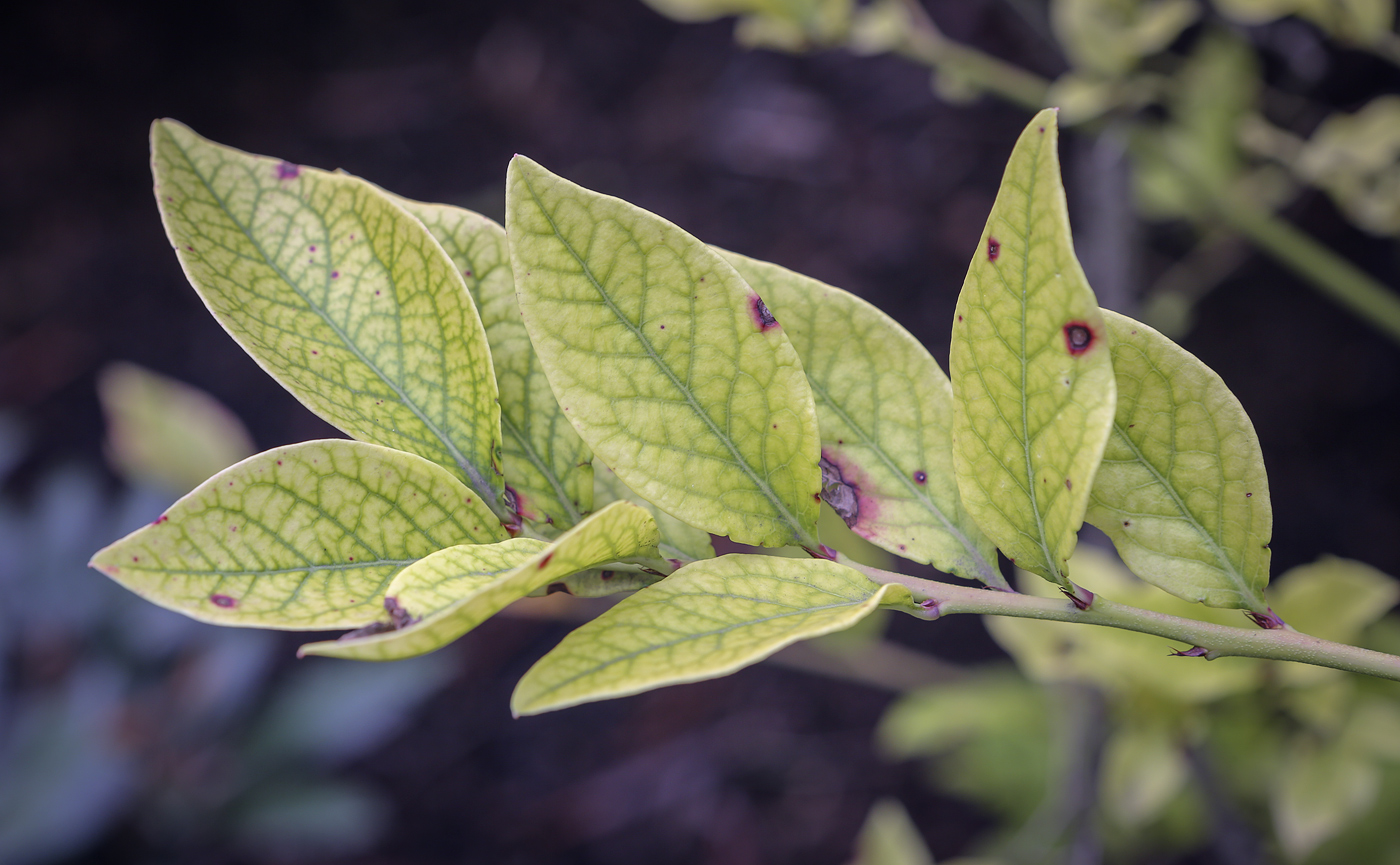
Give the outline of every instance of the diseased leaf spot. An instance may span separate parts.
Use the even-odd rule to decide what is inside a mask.
[[[160,525],[168,520],[168,515],[162,514],[151,524],[156,525]]]
[[[543,557],[537,566],[537,569],[542,569],[546,567],[552,559],[553,551],[551,551]]]
[[[927,483],[927,473],[922,470],[918,470],[913,473],[913,478],[915,482],[921,485]]]
[[[571,594],[566,584],[562,582],[556,582],[550,584],[547,589],[546,594],[553,594],[558,593]]]
[[[996,261],[999,256],[1001,246],[998,240],[994,237],[989,237],[987,243],[987,252],[988,260],[992,262]]]
[[[310,245],[309,247],[309,251],[314,253],[317,249],[318,248],[314,245]]]
[[[338,279],[340,275],[338,271],[332,271],[331,275],[330,275],[332,279]],[[375,294],[379,294],[378,290]]]
[[[1065,478],[1065,483],[1067,490],[1072,490],[1072,482],[1070,478]]]
[[[1131,521],[1126,520],[1122,522],[1124,527],[1128,527],[1131,525]]]
[[[615,575],[615,572],[610,570],[604,570],[600,572],[600,579],[605,581],[613,579]]]
[[[1073,356],[1081,355],[1092,347],[1095,341],[1095,335],[1093,331],[1085,322],[1071,321],[1063,327],[1068,351]]]
[[[212,594],[209,598],[210,602],[219,607],[224,608],[232,608],[237,605],[237,601],[233,598],[229,596],[221,594]]]
[[[279,180],[296,179],[300,173],[300,166],[294,164],[286,161],[281,161],[276,168],[276,175]]]
[[[1247,498],[1253,497],[1252,496],[1252,492],[1248,492],[1245,494]]]
[[[778,322],[762,299],[757,295],[753,295],[750,299],[750,307],[751,313],[760,331],[765,331],[778,326]]]
[[[819,498],[823,498],[850,528],[859,520],[859,498],[855,486],[845,481],[841,469],[824,454],[819,461],[822,478],[822,490]]]

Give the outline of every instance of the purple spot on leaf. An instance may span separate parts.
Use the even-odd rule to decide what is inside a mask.
[[[300,167],[290,162],[283,161],[279,163],[276,169],[276,175],[279,180],[284,180],[297,178],[300,173]]]
[[[753,295],[750,299],[750,311],[760,331],[765,331],[778,326],[778,322],[759,295]]]
[[[229,596],[221,594],[212,594],[209,599],[214,605],[223,608],[232,608],[236,606],[237,601]]]

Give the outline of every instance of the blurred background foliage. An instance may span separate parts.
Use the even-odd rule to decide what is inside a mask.
[[[159,514],[183,489],[252,450],[336,434],[273,384],[215,324],[179,273],[150,198],[145,129],[155,116],[175,116],[219,141],[321,167],[342,167],[410,197],[461,204],[500,218],[504,164],[519,151],[582,183],[653,209],[708,241],[815,275],[888,309],[944,362],[953,303],[1014,139],[1033,106],[1061,105],[1065,170],[1079,254],[1104,305],[1149,319],[1221,373],[1251,414],[1263,443],[1275,509],[1276,605],[1303,629],[1397,651],[1400,625],[1377,614],[1394,602],[1400,520],[1400,359],[1393,292],[1400,283],[1400,70],[1391,0],[555,0],[110,4],[67,0],[8,9],[0,31],[0,503],[0,863],[671,863],[1213,863],[1398,861],[1400,703],[1389,685],[1275,664],[1169,657],[1164,640],[1036,623],[884,617],[731,677],[515,722],[505,708],[513,681],[591,607],[555,595],[498,618],[425,663],[378,666],[292,661],[297,637],[204,627],[135,599],[83,565],[91,551]],[[1179,602],[1130,581],[1112,559],[1087,549],[1075,565],[1112,596],[1173,611]]]

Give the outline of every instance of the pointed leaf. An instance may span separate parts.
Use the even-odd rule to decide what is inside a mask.
[[[619,559],[654,554],[658,535],[655,523],[645,509],[619,501],[591,515],[548,546],[510,568],[511,559],[534,542],[492,548],[454,547],[430,556],[400,574],[389,593],[410,625],[384,632],[304,645],[298,653],[384,662],[432,652],[452,642],[512,602],[573,573]]]
[[[512,710],[517,716],[541,713],[587,702],[629,695],[668,685],[720,677],[757,662],[792,643],[849,627],[885,603],[910,602],[904,587],[874,584],[857,571],[829,561],[754,555],[729,555],[688,565],[664,580],[629,597],[572,633],[525,674],[512,697]]]
[[[1038,113],[1016,144],[977,252],[973,258],[956,308],[950,362],[955,400],[954,463],[964,506],[984,531],[1019,566],[1063,585],[1068,584],[1067,560],[1074,547],[1114,413],[1114,379],[1102,316],[1074,253],[1059,166],[1055,109]]]
[[[565,416],[543,372],[520,315],[511,271],[505,230],[495,222],[462,208],[395,198],[400,205],[422,221],[452,259],[476,302],[490,347],[500,396],[503,471],[519,514],[552,536],[574,525],[593,508],[592,454]]]
[[[455,471],[502,517],[509,516],[497,500],[503,486],[494,460],[500,437],[496,384],[483,326],[455,266],[424,227],[364,180],[248,154],[207,141],[179,123],[164,119],[152,125],[151,146],[157,198],[166,230],[189,279],[220,323],[263,368],[317,414],[354,437],[417,454]]]
[[[1086,520],[1109,535],[1129,568],[1142,579],[1184,599],[1216,606],[1268,611],[1261,592],[1269,579],[1272,514],[1265,468],[1257,436],[1243,408],[1219,376],[1185,350],[1150,327],[1113,312],[1105,311],[1118,394],[1116,417],[1092,491]]]
[[[715,557],[715,553],[710,534],[672,516],[639,496],[627,487],[613,471],[600,463],[595,463],[594,469],[595,491],[595,501],[600,505],[615,501],[630,501],[648,510],[656,520],[660,533],[658,548],[661,556],[681,564]]]
[[[444,469],[417,456],[374,445],[342,440],[311,441],[256,455],[214,476],[174,504],[162,517],[97,553],[90,564],[146,599],[199,620],[218,624],[299,630],[360,626],[380,615],[386,587],[398,571],[435,551],[456,544],[490,543],[506,539],[506,532],[477,496]]]
[[[852,530],[887,550],[966,578],[999,584],[995,548],[962,508],[950,452],[954,402],[950,382],[924,347],[888,315],[847,292],[775,265],[726,252],[725,257],[766,301],[797,350],[815,398],[824,459],[838,472],[843,496],[826,496]]]
[[[725,260],[679,228],[626,202],[583,189],[517,155],[508,173],[507,222],[516,285],[524,318],[546,374],[568,417],[594,452],[640,495],[694,526],[744,543],[772,546],[799,544],[814,548],[820,478],[817,464],[820,447],[812,398],[795,351],[760,300]]]
[[[856,841],[856,854],[850,865],[934,865],[934,861],[917,827],[906,809],[897,799],[883,798],[873,805]]]

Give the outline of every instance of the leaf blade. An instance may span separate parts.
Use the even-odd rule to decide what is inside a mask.
[[[757,297],[723,259],[677,227],[631,204],[583,189],[517,155],[508,172],[507,229],[522,314],[549,380],[572,423],[596,454],[641,496],[697,527],[747,543],[775,546],[795,543],[814,547],[820,477],[816,466],[819,449],[815,412],[798,357],[779,329],[758,314]]]
[[[784,327],[801,360],[816,401],[823,457],[839,468],[847,483],[858,492],[854,521],[841,514],[852,530],[888,551],[967,578],[994,584],[1003,582],[995,567],[995,548],[962,507],[951,456],[953,401],[951,384],[926,349],[892,318],[854,295],[773,264],[720,251],[768,304]]]
[[[424,227],[364,180],[248,154],[207,141],[177,122],[163,119],[151,127],[152,168],[162,220],[187,276],[217,320],[262,367],[315,413],[358,439],[418,454],[451,469],[478,492],[500,516],[507,516],[498,501],[502,488],[494,460],[500,433],[495,379],[481,321],[453,264]]]
[[[1086,521],[1107,533],[1130,569],[1144,580],[1184,599],[1219,607],[1238,607],[1264,614],[1269,610],[1262,593],[1269,580],[1272,511],[1262,451],[1246,412],[1219,376],[1192,355],[1150,327],[1118,314],[1105,310],[1118,395],[1112,432],[1093,486]]]
[[[453,547],[426,558],[398,577],[394,590],[407,593],[403,608],[407,615],[422,617],[408,626],[368,636],[305,644],[298,655],[319,655],[371,661],[396,660],[432,652],[453,641],[512,602],[570,574],[622,558],[653,553],[658,536],[655,522],[645,510],[628,502],[617,502],[596,512],[510,570],[496,571],[477,581],[462,581],[462,570],[479,566],[482,552],[471,548]],[[410,603],[423,603],[436,607],[425,614],[410,607]],[[464,593],[452,599],[453,582]]]
[[[518,716],[555,710],[591,701],[629,695],[662,686],[719,677],[755,663],[791,643],[849,627],[884,603],[909,595],[903,587],[875,585],[858,572],[833,562],[754,555],[729,555],[688,565],[664,580],[625,599],[594,620],[571,633],[522,677],[512,698],[512,712]],[[667,651],[677,646],[688,655],[674,661]]]
[[[956,307],[950,365],[955,400],[954,463],[963,503],[984,532],[1019,566],[1068,588],[1067,561],[1074,547],[1094,477],[1114,416],[1114,383],[1102,316],[1074,253],[1056,149],[1057,129],[1054,108],[1038,113],[1017,142]]]
[[[156,604],[213,624],[298,630],[359,626],[379,616],[386,586],[402,568],[448,545],[502,541],[508,535],[476,495],[440,466],[413,455],[366,443],[323,439],[257,454],[218,474],[178,501],[161,518],[96,553],[90,565]]]

